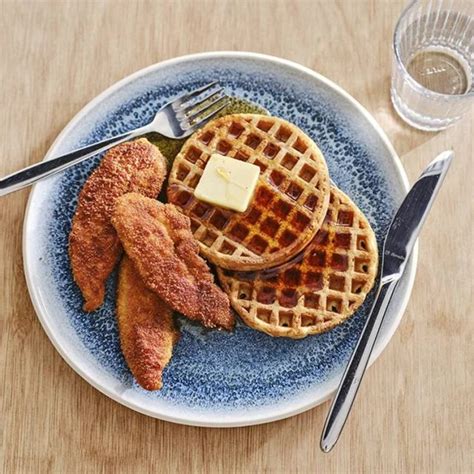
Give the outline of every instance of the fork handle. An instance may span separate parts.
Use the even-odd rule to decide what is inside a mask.
[[[145,126],[84,147],[65,154],[56,158],[38,163],[0,179],[0,196],[3,196],[26,187],[36,182],[66,169],[76,164],[94,156],[107,150],[113,146],[131,139],[150,131],[149,126]]]

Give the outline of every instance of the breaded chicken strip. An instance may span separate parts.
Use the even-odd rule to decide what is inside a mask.
[[[233,326],[234,321],[227,295],[217,286],[205,262],[199,255],[199,247],[191,232],[189,218],[185,216],[172,204],[164,204],[135,193],[130,193],[118,198],[112,221],[127,254],[134,263],[146,286],[155,292],[174,309],[191,319],[199,321],[205,326],[229,329]]]
[[[157,147],[151,144],[148,140],[142,138],[137,140],[121,144],[108,151],[98,167],[89,177],[81,191],[69,238],[69,252],[74,279],[82,292],[85,302],[83,307],[84,311],[93,311],[103,304],[105,290],[105,283],[117,262],[122,250],[120,242],[110,220],[117,198],[125,193],[134,191],[153,198],[158,195],[166,174],[166,162]]]
[[[162,376],[163,370],[171,359],[173,347],[179,338],[179,333],[175,328],[173,320],[173,310],[153,292],[146,288],[132,261],[125,254],[120,264],[117,299],[117,316],[121,348],[128,366],[138,383],[146,390],[159,390],[162,386]]]

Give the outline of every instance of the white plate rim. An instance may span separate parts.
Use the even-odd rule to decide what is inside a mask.
[[[188,416],[171,416],[146,409],[120,397],[92,377],[72,359],[58,341],[48,322],[47,312],[34,285],[29,263],[27,234],[30,209],[36,194],[36,184],[30,192],[24,215],[22,246],[24,272],[27,286],[34,309],[43,328],[54,347],[69,366],[92,386],[113,400],[133,410],[156,419],[187,425],[220,428],[226,428],[257,425],[288,418],[320,405],[334,394],[338,385],[338,380],[333,380],[329,385],[328,393],[293,408],[286,408],[271,416],[253,417],[249,420],[227,421],[222,422],[199,418],[193,419]],[[394,164],[407,193],[409,189],[409,182],[399,157],[384,131],[369,112],[360,103],[341,87],[322,75],[304,66],[289,60],[265,54],[241,51],[215,51],[184,55],[159,62],[141,69],[116,82],[95,97],[80,110],[61,131],[48,150],[43,161],[53,159],[53,152],[57,145],[84,116],[104,99],[126,84],[150,72],[188,61],[207,59],[222,59],[241,58],[268,61],[294,69],[313,77],[349,101],[365,117],[375,130],[392,156]],[[369,367],[373,364],[388,344],[399,325],[407,306],[413,287],[418,263],[418,241],[413,250],[411,258],[413,264],[406,286],[406,291],[400,304],[400,309],[392,325],[383,337],[378,339],[369,361]]]

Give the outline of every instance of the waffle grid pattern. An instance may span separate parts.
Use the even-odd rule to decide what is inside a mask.
[[[200,242],[203,253],[214,263],[225,268],[250,270],[269,267],[288,260],[305,246],[321,226],[329,201],[329,179],[325,161],[316,145],[300,130],[286,121],[273,117],[249,114],[227,116],[211,122],[188,140],[174,162],[168,188],[169,201],[179,206],[190,217],[194,236]],[[255,164],[260,167],[261,172],[253,200],[247,211],[243,214],[210,205],[194,198],[193,193],[199,181],[206,163],[213,152]]]
[[[301,255],[294,260],[275,269],[259,272],[232,272],[218,269],[219,279],[230,297],[232,305],[249,326],[274,336],[282,336],[297,338],[327,331],[350,317],[363,302],[374,284],[378,263],[378,252],[374,233],[365,217],[344,193],[332,186],[328,213],[321,229]]]

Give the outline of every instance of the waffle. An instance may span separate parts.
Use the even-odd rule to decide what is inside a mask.
[[[229,295],[233,307],[250,327],[274,336],[283,336],[296,339],[327,331],[350,317],[363,302],[374,283],[377,271],[378,261],[377,245],[374,234],[366,218],[353,202],[341,191],[332,186],[328,212],[321,229],[307,247],[291,261],[276,268],[258,272],[233,272],[218,268],[218,276],[223,287]]]
[[[295,126],[279,118],[253,114],[237,114],[225,116],[210,122],[187,140],[174,162],[169,178],[168,199],[190,217],[194,236],[199,243],[202,254],[215,264],[223,268],[241,270],[253,270],[271,267],[289,260],[309,243],[321,226],[328,207],[330,186],[326,163],[320,151],[311,139]],[[261,171],[254,196],[247,210],[243,213],[225,209],[197,200],[193,194],[207,161],[214,152],[255,164],[260,167]]]

